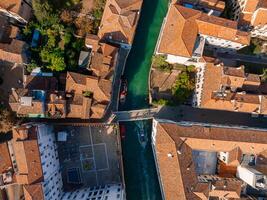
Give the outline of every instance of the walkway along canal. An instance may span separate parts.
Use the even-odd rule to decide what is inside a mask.
[[[168,5],[168,0],[144,0],[140,18],[133,46],[127,60],[125,68],[125,76],[128,82],[128,92],[125,104],[119,108],[122,110],[132,110],[146,108],[148,107],[148,78],[151,64],[151,60],[161,27],[162,22],[166,14]],[[140,131],[137,126],[138,122],[126,122],[120,123],[126,127],[126,136],[122,141],[126,190],[127,200],[160,200],[161,196],[151,145],[151,120],[144,121],[144,130],[145,130],[148,140],[145,148],[140,145],[138,138],[138,132]]]

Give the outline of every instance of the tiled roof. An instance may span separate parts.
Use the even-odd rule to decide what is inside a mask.
[[[20,7],[22,2],[21,0],[1,0],[0,3],[0,8],[7,9],[5,10],[11,11],[15,13],[19,14]]]
[[[79,94],[75,94],[72,99],[69,99],[68,102],[68,106],[67,117],[72,118],[76,118],[89,119],[90,117],[90,112],[91,114],[90,108],[91,110],[92,99],[90,98],[84,97],[84,96]]]
[[[15,13],[20,16],[24,18],[25,20],[29,20],[30,17],[32,13],[31,12],[31,7],[26,3],[21,0],[1,0],[0,3],[0,10],[1,8],[11,12]],[[28,2],[27,0],[26,2]]]
[[[91,34],[87,34],[86,38],[85,39],[85,45],[90,46],[92,47],[93,51],[97,51],[97,50],[99,47],[99,42],[100,38],[96,35]]]
[[[27,46],[25,42],[19,40],[13,39],[10,44],[2,43],[0,43],[0,60],[2,60],[14,63],[24,63],[26,58],[25,59],[24,50],[25,50]]]
[[[17,181],[20,184],[29,184],[36,183],[42,181],[43,181],[43,175],[40,157],[39,146],[37,140],[37,132],[33,129],[31,132],[31,136],[29,133],[27,129],[20,128],[18,129],[15,128],[13,131],[13,138],[12,142],[15,156],[18,169],[18,174],[16,175]]]
[[[207,63],[205,68],[204,75],[204,80],[201,97],[201,102],[200,107],[214,109],[234,111],[255,113],[264,112],[262,108],[264,107],[264,101],[262,101],[259,94],[252,94],[246,93],[246,89],[250,90],[253,89],[255,90],[251,92],[257,93],[260,85],[260,80],[258,75],[252,74],[245,74],[243,67],[236,68],[230,67],[220,66],[216,66],[211,63]],[[232,91],[222,89],[223,86],[228,87],[239,88],[243,93],[232,92]]]
[[[31,106],[26,105],[22,105],[21,101],[21,97],[32,97],[31,93],[32,92],[26,89],[14,89],[9,97],[9,104],[12,110],[16,112],[17,112],[18,115],[38,114],[44,114],[43,106],[43,102],[39,100],[36,100],[32,99],[31,104]]]
[[[116,62],[117,57],[118,53],[118,48],[108,44],[99,44],[99,46],[98,50],[92,53],[92,55],[90,67],[93,71],[95,75],[105,79],[109,79],[109,75],[112,73],[113,73]]]
[[[67,76],[66,85],[66,92],[72,92],[79,94],[83,94],[84,91],[89,91],[93,93],[93,97],[96,101],[100,102],[104,101],[108,101],[110,100],[111,86],[111,81],[103,79],[99,79],[96,77],[79,74],[78,73],[68,72]]]
[[[44,195],[42,185],[41,183],[36,183],[38,184],[24,185],[23,184],[23,188],[25,200],[44,200]]]
[[[204,7],[211,9],[217,10],[221,12],[224,11],[225,5],[225,1],[219,0],[200,0],[199,3],[201,5]]]
[[[206,35],[239,43],[248,45],[250,42],[250,38],[248,33],[237,30],[237,22],[213,16],[208,15],[199,11],[184,7],[177,4],[171,4],[169,10],[166,21],[163,31],[159,46],[158,52],[160,53],[169,54],[187,57],[191,57],[193,53],[194,48],[196,39],[198,34]]]
[[[158,51],[161,53],[165,53],[169,54],[182,56],[191,57],[192,55],[198,31],[197,25],[195,19],[201,15],[201,12],[191,9],[176,5],[171,5],[167,16],[166,23],[164,27],[159,47]]]
[[[26,89],[33,90],[49,90],[53,91],[57,90],[57,86],[58,82],[56,78],[56,77],[38,76],[26,75],[25,78],[24,86]]]
[[[171,200],[175,199],[184,200],[204,199],[209,197],[222,197],[227,194],[230,194],[229,198],[240,198],[241,188],[241,183],[242,182],[225,178],[218,181],[212,181],[210,184],[214,186],[213,188],[206,184],[198,181],[192,156],[192,149],[217,152],[220,151],[228,152],[239,147],[242,152],[249,154],[259,154],[267,149],[267,135],[265,130],[241,129],[233,127],[221,127],[192,124],[179,124],[158,122],[156,127],[157,131],[155,138],[155,153],[158,170],[163,191],[166,200]]]
[[[139,13],[141,9],[142,4],[143,0],[107,0],[102,19],[98,35],[101,39],[106,39],[112,37],[112,39],[121,42],[131,44],[133,41],[135,31],[139,17]]]
[[[10,168],[12,168],[12,165],[9,152],[7,143],[5,141],[4,143],[0,143],[0,174],[1,174]]]
[[[97,107],[97,111],[93,110],[95,107],[90,105],[93,103],[95,105],[99,105],[97,104],[103,105],[106,107],[110,101],[111,95],[112,84],[110,80],[108,80],[96,77],[79,74],[71,72],[67,72],[66,87],[66,92],[74,94],[72,102],[70,102],[70,110],[68,115],[69,117],[74,116],[76,116],[84,112],[87,112],[81,116],[85,116],[84,117],[90,114],[90,112],[91,112],[93,116],[103,116],[105,109],[102,109],[103,106]],[[86,92],[84,91],[88,91],[92,92],[92,99],[83,97],[83,92]],[[82,105],[83,107],[79,106],[77,105]],[[83,112],[80,111],[83,110]],[[102,113],[99,112],[104,112]]]

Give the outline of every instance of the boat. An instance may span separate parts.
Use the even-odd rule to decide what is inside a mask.
[[[125,103],[127,94],[127,89],[128,91],[127,86],[127,80],[123,78],[121,80],[121,84],[120,99],[120,103],[123,104]]]
[[[120,133],[121,139],[124,139],[125,137],[126,131],[126,127],[123,125],[118,126],[120,127]]]
[[[137,124],[137,130],[139,143],[141,144],[142,148],[145,148],[146,146],[148,141],[147,132],[145,128],[145,125],[143,121],[136,122]]]

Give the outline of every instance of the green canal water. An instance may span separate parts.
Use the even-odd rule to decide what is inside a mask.
[[[120,110],[127,110],[140,109],[148,107],[148,79],[152,56],[156,45],[162,22],[166,14],[168,5],[168,0],[144,0],[140,19],[132,48],[126,63],[125,74],[124,74],[128,82],[128,92],[126,101],[124,105],[120,107]],[[122,123],[126,129],[126,136],[122,141],[124,168],[127,200],[161,200],[161,196],[151,145],[151,130],[152,120],[145,120],[145,129],[148,139],[147,145],[143,149],[138,140],[138,129],[137,122],[126,122]]]

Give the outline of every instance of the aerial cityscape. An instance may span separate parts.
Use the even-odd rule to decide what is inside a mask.
[[[267,0],[0,0],[0,200],[240,200],[267,200]]]

